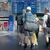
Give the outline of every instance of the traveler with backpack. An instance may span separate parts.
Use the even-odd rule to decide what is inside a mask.
[[[26,13],[24,17],[23,17],[24,29],[25,30],[29,32],[28,34],[26,31],[25,35],[27,36],[29,36],[27,35],[32,36],[34,31],[35,33],[36,31],[36,35],[38,38],[39,26],[37,23],[38,19],[39,20],[36,16],[37,15],[33,15],[31,11],[31,7],[29,5],[26,10]],[[30,33],[31,32],[33,33]]]

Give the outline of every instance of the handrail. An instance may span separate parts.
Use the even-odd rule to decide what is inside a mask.
[[[8,17],[0,17],[1,18],[10,18]]]

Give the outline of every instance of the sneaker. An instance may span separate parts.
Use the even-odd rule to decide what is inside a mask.
[[[20,45],[23,43],[19,42],[19,46]]]
[[[21,46],[24,46],[24,43],[22,43]]]
[[[25,48],[27,48],[27,44],[25,42],[24,47]]]

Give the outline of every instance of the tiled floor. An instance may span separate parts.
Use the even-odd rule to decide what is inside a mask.
[[[25,49],[23,48],[25,47],[19,46],[17,43],[17,50],[46,50],[50,50],[50,45],[47,49],[45,45],[44,34],[40,33],[38,39],[38,46],[35,48],[31,49],[28,47]]]
[[[16,41],[16,37],[14,36],[0,36],[0,50],[16,50],[17,48]]]
[[[18,41],[17,40],[17,36],[3,35],[5,36],[0,36],[0,50],[24,50],[24,47],[18,45],[17,43]],[[33,49],[34,50],[50,50],[50,45],[49,48],[46,48],[45,45],[41,45],[43,44],[43,35],[41,35],[40,37],[39,35],[39,40],[40,44],[39,42],[40,45],[36,46],[38,47]],[[31,50],[28,46],[25,50]],[[42,40],[42,41],[41,42],[41,40]]]

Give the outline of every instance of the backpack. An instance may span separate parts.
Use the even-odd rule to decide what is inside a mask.
[[[50,27],[50,15],[48,15],[47,24],[46,22],[47,27]]]
[[[31,31],[35,31],[38,30],[39,26],[38,24],[33,21],[32,21],[27,20],[28,18],[26,14],[25,16],[25,20],[24,29]],[[30,16],[31,17],[33,16],[35,20],[35,17],[31,14],[29,14]],[[30,20],[32,19],[30,17]]]

